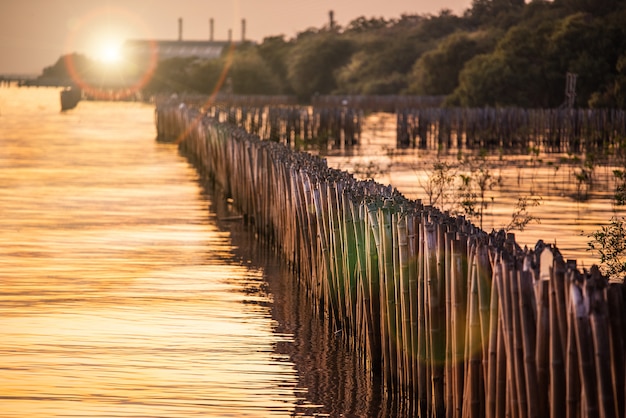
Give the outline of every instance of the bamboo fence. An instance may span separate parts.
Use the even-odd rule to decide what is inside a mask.
[[[214,105],[204,109],[207,115],[221,121],[243,127],[246,131],[257,135],[262,139],[283,143],[294,148],[305,148],[309,146],[338,148],[351,147],[360,141],[363,112],[350,108],[314,108],[306,106],[236,106]]]
[[[220,122],[227,122],[244,128],[247,132],[257,135],[262,139],[279,142],[294,148],[302,149],[311,148],[331,148],[336,149],[354,146],[360,142],[363,117],[363,111],[350,107],[313,107],[288,104],[278,105],[272,100],[272,96],[249,97],[245,96],[232,96],[229,101],[201,96],[185,96],[184,101],[168,98],[158,98],[156,107],[167,106],[173,102],[183,106],[196,109]],[[165,137],[171,136],[171,132],[164,132]]]
[[[399,110],[406,109],[436,108],[443,104],[445,96],[424,96],[402,95],[316,95],[311,98],[311,106],[320,108],[325,107],[337,108],[336,107],[346,106],[370,112],[388,112],[393,113]]]
[[[461,217],[456,219],[418,201],[408,200],[392,188],[372,181],[359,181],[346,172],[330,169],[322,158],[294,151],[279,142],[267,141],[232,125],[221,123],[199,110],[174,103],[163,103],[156,108],[156,123],[160,138],[172,137],[205,178],[225,190],[257,233],[276,248],[306,288],[315,310],[329,320],[335,333],[341,334],[374,379],[380,379],[389,397],[411,399],[414,414],[424,417],[626,417],[625,337],[626,333],[626,289],[623,283],[610,283],[594,268],[580,272],[573,261],[565,261],[557,248],[539,241],[533,249],[521,249],[512,235],[501,231],[488,234]]]
[[[427,149],[451,148],[462,149],[497,149],[518,152],[526,152],[531,148],[539,148],[545,152],[553,152],[578,154],[582,152],[607,152],[619,150],[626,136],[626,111],[616,109],[532,109],[510,108],[430,108],[412,109],[406,108],[397,111],[397,145],[403,147],[417,147]]]

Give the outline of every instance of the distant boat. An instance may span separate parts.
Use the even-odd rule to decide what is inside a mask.
[[[82,92],[80,88],[74,87],[68,87],[61,91],[60,95],[61,103],[61,111],[72,109],[76,107],[82,96]]]

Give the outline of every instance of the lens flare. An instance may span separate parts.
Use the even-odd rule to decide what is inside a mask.
[[[149,42],[149,53],[140,57],[136,56],[127,56],[122,48],[123,38],[126,34],[149,40],[153,38],[150,30],[143,20],[126,9],[121,8],[104,7],[95,10],[72,22],[66,44],[66,51],[77,51],[78,41],[93,40],[89,48],[102,68],[92,68],[87,74],[84,68],[79,68],[74,54],[65,54],[65,65],[74,83],[84,91],[86,95],[97,99],[124,98],[133,96],[143,88],[152,77],[158,60],[158,49],[153,41]],[[116,70],[115,74],[108,73],[104,76],[106,70],[114,64]],[[112,82],[113,74],[117,79]]]

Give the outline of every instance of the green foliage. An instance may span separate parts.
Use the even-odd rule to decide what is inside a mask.
[[[287,77],[287,63],[289,59],[289,55],[293,44],[285,41],[284,36],[277,36],[265,38],[261,44],[257,48],[259,56],[263,59],[275,75],[281,82],[283,91],[287,87],[285,81]]]
[[[428,45],[416,42],[404,34],[400,36],[393,36],[389,34],[372,39],[355,40],[355,49],[357,50],[346,64],[336,70],[334,75],[337,83],[336,92],[343,94],[396,94],[407,87],[407,74],[415,61],[424,51],[428,49]]]
[[[515,84],[515,70],[506,60],[502,54],[483,54],[475,57],[468,61],[459,75],[459,87],[447,98],[447,103],[466,107],[499,106],[513,105],[516,101],[515,93],[524,87]]]
[[[524,0],[473,0],[471,9],[467,13],[469,18],[474,25],[485,26],[490,26],[507,27],[513,24],[522,13],[524,6]]]
[[[618,9],[622,2],[619,0],[559,0],[570,12],[582,12],[600,16],[604,15]]]
[[[240,52],[237,52],[233,55],[228,72],[228,76],[231,80],[233,93],[238,94],[271,94],[282,93],[283,88],[279,78],[267,62],[263,60],[257,50],[251,49]]]
[[[403,15],[395,19],[359,17],[344,27],[307,28],[288,40],[282,35],[265,38],[260,44],[238,44],[234,51],[227,50],[221,58],[209,62],[190,58],[178,58],[160,62],[144,93],[193,91],[211,92],[222,87],[225,80],[230,80],[234,92],[245,94],[295,94],[305,102],[314,94],[403,94],[448,95],[446,105],[474,106],[558,107],[565,102],[565,78],[568,71],[577,74],[575,106],[626,108],[626,1],[619,0],[473,0],[469,9],[460,17],[445,9],[434,15]],[[84,78],[97,79],[99,69],[81,55],[71,54],[75,71]],[[69,80],[65,59],[61,59],[54,65],[43,70],[42,78]],[[135,79],[143,75],[126,68],[126,80]]]
[[[351,41],[342,38],[333,33],[323,33],[313,36],[309,36],[296,43],[291,52],[287,68],[287,78],[291,88],[300,98],[308,98],[315,94],[330,94],[336,87],[336,82],[334,76],[334,72],[348,61],[353,51],[353,45]]]
[[[480,34],[476,35],[465,32],[457,32],[447,37],[438,43],[437,47],[423,54],[412,67],[409,93],[425,95],[447,95],[453,92],[458,85],[459,74],[466,62],[473,57],[480,53],[486,52],[492,48],[481,38]]]
[[[603,226],[598,230],[588,236],[593,239],[588,242],[588,251],[597,252],[600,258],[601,265],[600,270],[612,280],[619,280],[623,282],[626,275],[626,222],[625,218],[612,217],[609,225]]]
[[[102,85],[105,81],[112,82],[117,82],[116,77],[112,77],[108,72],[108,68],[100,63],[91,59],[83,54],[71,53],[60,57],[54,65],[44,68],[41,75],[38,78],[38,82],[62,85],[68,85],[85,83],[85,84],[96,87]],[[131,79],[132,74],[128,68],[122,67],[118,69],[116,76],[123,78]]]
[[[150,81],[145,87],[145,91],[149,94],[164,92],[187,92],[198,91],[205,92],[203,88],[203,83],[198,79],[197,75],[203,65],[191,56],[184,58],[173,58],[160,62]]]
[[[85,75],[94,64],[89,58],[84,55],[76,53],[61,56],[54,65],[44,68],[42,74],[39,78],[42,80],[47,79],[51,80],[55,79],[64,82],[71,82],[71,78],[68,63],[71,63],[75,70],[80,75]]]
[[[345,33],[365,33],[374,31],[382,29],[388,27],[389,22],[383,18],[371,18],[369,19],[363,16],[360,16],[352,21],[347,25],[345,29]]]
[[[610,94],[612,86],[617,91],[624,83],[615,84],[619,52],[624,50],[625,30],[623,26],[624,11],[601,18],[594,18],[587,14],[577,13],[569,15],[563,12],[553,13],[547,10],[543,13],[529,14],[527,19],[510,28],[492,52],[486,55],[476,57],[467,63],[460,75],[460,83],[452,98],[454,103],[476,106],[481,105],[503,106],[510,105],[529,107],[558,107],[564,100],[565,73],[570,72],[578,74],[576,105],[587,106],[594,97],[598,103],[602,102],[602,91],[608,92],[604,96],[610,99],[615,94]]]
[[[472,106],[507,106],[536,107],[551,107],[558,106],[562,100],[562,83],[558,83],[560,92],[556,98],[550,88],[550,82],[545,76],[550,73],[546,67],[548,63],[545,58],[545,47],[550,29],[549,24],[545,23],[540,25],[519,25],[510,29],[500,41],[493,52],[483,55],[478,55],[467,63],[459,76],[459,87],[455,93],[458,102]]]

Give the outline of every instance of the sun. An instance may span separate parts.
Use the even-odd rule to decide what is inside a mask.
[[[103,62],[109,64],[113,64],[118,63],[121,59],[121,50],[120,45],[114,42],[108,41],[101,44],[98,51],[98,59]]]

